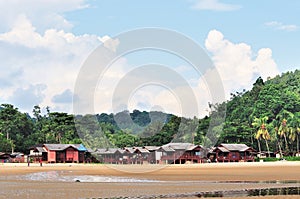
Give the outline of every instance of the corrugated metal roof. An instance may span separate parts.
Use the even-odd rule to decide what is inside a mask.
[[[70,146],[69,144],[44,144],[44,145],[48,150],[55,151],[60,151],[64,150]]]
[[[162,150],[166,152],[172,152],[176,151],[172,148],[168,146],[163,146],[158,149],[161,150]]]
[[[96,154],[113,154],[119,149],[115,148],[101,148],[96,150]]]
[[[159,147],[155,146],[145,146],[143,147],[149,151],[155,151],[159,149]]]
[[[44,144],[44,145],[48,150],[55,151],[61,151],[66,149],[67,148],[72,147],[78,150],[79,151],[87,151],[87,149],[81,144]]]
[[[35,147],[34,152],[40,152],[38,153],[47,152],[43,147],[42,147]]]
[[[135,149],[133,148],[132,148],[127,147],[123,149],[130,153],[134,153]]]
[[[0,156],[5,156],[5,155],[9,156],[10,154],[9,153],[1,152],[0,151]]]
[[[140,147],[136,147],[135,150],[135,152],[146,153],[150,153],[147,149]]]
[[[224,147],[217,147],[217,149],[221,150],[223,152],[231,152],[228,150]]]
[[[116,150],[122,154],[126,151],[123,149],[118,149]]]
[[[250,148],[251,147],[246,146],[248,145],[242,144],[221,144],[219,145],[225,148],[230,151],[244,151]]]
[[[194,146],[193,144],[189,143],[171,143],[161,146],[163,147],[167,146],[175,150],[186,150],[192,146]]]
[[[200,145],[191,145],[188,149],[187,147],[187,151],[191,151],[199,147],[202,148],[204,148]]]

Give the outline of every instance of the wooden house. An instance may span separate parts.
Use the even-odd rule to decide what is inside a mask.
[[[15,163],[24,163],[25,161],[24,153],[18,152],[13,152],[15,153],[11,153],[10,155],[11,159],[10,157],[10,162]]]
[[[184,164],[189,162],[190,163],[200,163],[204,161],[205,157],[205,151],[203,147],[199,145],[195,145],[190,143],[170,143],[165,145],[164,145],[158,149],[158,150],[162,152],[161,161],[161,163],[171,164]]]
[[[136,155],[135,162],[138,164],[150,163],[152,158],[152,156],[151,156],[149,151],[146,148],[142,147],[135,147],[134,149],[135,157]]]
[[[85,162],[85,152],[87,151],[85,147],[81,144],[44,144],[44,147],[42,147],[46,150],[47,154],[47,162],[52,163],[67,163],[65,162],[74,163],[78,163]]]
[[[29,148],[29,157],[35,162],[39,162],[40,159],[42,159],[42,161],[47,161],[47,152],[43,146],[44,145],[35,145],[37,146],[33,146]]]
[[[9,153],[0,152],[0,163],[2,163],[9,162],[9,161],[11,158]]]
[[[118,149],[116,148],[100,148],[95,151],[95,155],[100,162],[102,163],[115,164],[113,163],[117,164],[119,161],[120,160],[122,151],[117,152]]]
[[[158,151],[159,147],[155,146],[144,146],[143,148],[147,150],[148,152],[149,150],[148,159],[148,163],[153,164],[159,164],[161,157],[162,153]]]
[[[254,161],[254,156],[255,150],[251,147],[246,146],[248,145],[242,144],[220,144],[220,145],[214,148],[208,155],[211,157],[213,157],[212,161],[221,162],[245,162]]]

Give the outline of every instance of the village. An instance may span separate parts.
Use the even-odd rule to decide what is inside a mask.
[[[262,158],[267,156],[267,153],[263,154],[257,153],[255,149],[244,144],[221,144],[212,148],[206,148],[200,145],[196,145],[189,143],[171,143],[161,146],[128,147],[120,148],[101,148],[94,150],[88,149],[82,144],[43,144],[31,147],[29,154],[17,153],[0,153],[0,163],[23,163],[25,162],[30,163],[34,162],[47,163],[92,163],[115,164],[187,164],[200,163],[247,162],[254,162],[256,157],[258,156]]]

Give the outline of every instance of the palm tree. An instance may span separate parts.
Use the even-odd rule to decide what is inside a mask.
[[[257,131],[255,135],[255,138],[258,140],[259,150],[261,154],[260,139],[261,138],[263,138],[265,141],[267,149],[269,155],[270,157],[270,152],[268,142],[267,140],[270,140],[270,135],[267,129],[267,122],[268,118],[267,116],[260,118],[254,118],[254,120],[252,124],[255,128],[256,126]]]
[[[272,126],[271,131],[272,129],[272,134],[273,134],[276,140],[280,154],[281,159],[283,156],[281,144],[279,141],[278,136],[277,137],[279,128],[278,125],[279,127],[279,123],[278,121],[274,119],[271,124]]]
[[[287,118],[286,120],[285,118],[281,120],[281,123],[278,130],[278,134],[281,138],[284,137],[285,145],[286,152],[287,151],[289,151],[288,143],[287,138],[287,134],[288,134],[290,130],[288,126],[287,125]]]
[[[288,143],[287,138],[287,134],[289,133],[290,129],[288,125],[288,119],[293,118],[293,114],[291,112],[284,110],[283,110],[275,117],[281,122],[279,127],[278,130],[278,135],[282,138],[283,136],[285,143],[285,147],[286,151],[289,151]]]
[[[289,133],[289,138],[293,143],[296,139],[297,148],[297,150],[296,154],[299,153],[299,143],[300,127],[300,112],[296,112],[291,119],[291,125]]]

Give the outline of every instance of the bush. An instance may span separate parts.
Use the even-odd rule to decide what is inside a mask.
[[[290,161],[300,161],[300,157],[290,156],[286,156],[288,157],[284,157],[285,160]]]
[[[265,157],[267,158],[263,158],[264,162],[274,162],[280,160],[278,158],[272,157]]]

